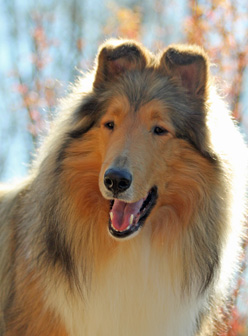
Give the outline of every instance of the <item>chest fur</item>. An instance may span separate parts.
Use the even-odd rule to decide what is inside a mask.
[[[181,279],[171,279],[167,255],[153,250],[146,236],[133,239],[132,243],[125,242],[114,251],[113,255],[107,263],[93,274],[92,283],[85,299],[75,296],[66,297],[62,288],[57,290],[57,303],[60,308],[60,314],[71,336],[107,336],[111,335],[122,336],[190,336],[194,334],[196,320],[202,303],[199,299],[182,296],[179,284]]]

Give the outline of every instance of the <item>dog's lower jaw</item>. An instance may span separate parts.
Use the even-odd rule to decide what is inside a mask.
[[[109,227],[108,225],[109,232],[114,238],[119,239],[123,239],[130,238],[136,236],[141,229],[145,222],[148,218],[157,201],[158,195],[157,187],[154,185],[148,193],[146,197],[135,203],[126,203],[118,201],[112,200],[110,206]],[[127,217],[129,221],[124,225],[124,229],[120,225],[120,228],[113,224],[115,219],[115,213],[114,209],[116,208],[115,204],[116,202],[121,203],[120,207],[123,212],[128,213],[127,208],[130,209],[129,213]],[[135,208],[132,210],[129,208]]]

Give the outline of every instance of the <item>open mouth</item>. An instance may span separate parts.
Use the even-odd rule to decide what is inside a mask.
[[[149,192],[146,198],[142,198],[142,199],[136,202],[132,203],[128,203],[115,199],[111,201],[110,213],[109,226],[109,232],[116,238],[125,238],[130,236],[136,232],[141,228],[152,209],[156,203],[157,197],[157,187],[153,187]]]

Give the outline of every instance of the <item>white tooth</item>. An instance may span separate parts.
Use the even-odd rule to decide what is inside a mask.
[[[134,216],[132,213],[130,217],[129,225],[132,225],[133,224]]]
[[[111,210],[110,215],[111,222],[113,219],[113,212]]]

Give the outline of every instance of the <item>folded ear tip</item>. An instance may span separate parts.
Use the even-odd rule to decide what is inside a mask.
[[[114,39],[110,39],[101,45],[99,49],[98,54],[96,61],[96,74],[94,84],[95,88],[107,81],[112,81],[116,78],[121,74],[127,71],[132,70],[140,70],[144,69],[149,59],[148,53],[144,47],[139,43],[133,40]]]
[[[189,65],[198,61],[204,61],[206,64],[208,61],[208,57],[204,50],[200,46],[196,45],[173,45],[168,47],[165,53],[166,59],[173,64],[178,65]]]
[[[165,73],[173,77],[179,78],[183,87],[190,93],[199,95],[206,94],[207,90],[207,86],[209,69],[209,60],[207,55],[203,49],[199,46],[195,45],[170,45],[165,51],[162,56],[160,60],[160,69]]]
[[[111,38],[104,41],[100,46],[98,50],[101,52],[103,50],[108,50],[110,51],[119,47],[126,46],[132,47],[136,47],[136,48],[140,46],[140,45],[137,41],[129,39],[125,39]]]

